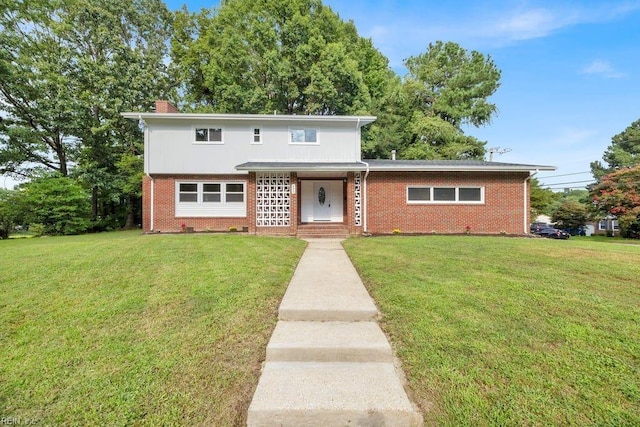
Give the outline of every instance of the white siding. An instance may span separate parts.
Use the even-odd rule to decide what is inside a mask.
[[[226,122],[222,120],[172,120],[160,117],[146,120],[149,127],[148,131],[146,172],[153,174],[220,174],[239,173],[235,169],[236,165],[250,161],[342,162],[354,162],[360,160],[360,128],[352,123],[326,123],[297,121],[293,122],[282,121]],[[223,144],[195,143],[195,127],[223,127]],[[293,127],[297,128],[304,127],[318,129],[318,144],[290,144],[289,129]],[[260,128],[262,144],[253,144],[253,128]]]

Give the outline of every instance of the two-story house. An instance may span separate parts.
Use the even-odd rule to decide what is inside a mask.
[[[212,231],[242,230],[254,234],[300,235],[315,233],[359,234],[368,233],[450,233],[521,234],[529,232],[529,179],[535,170],[554,170],[554,167],[477,161],[433,161],[361,160],[361,128],[373,122],[374,116],[319,116],[179,113],[168,101],[158,101],[154,113],[123,112],[124,117],[139,120],[144,128],[143,230],[147,232]]]

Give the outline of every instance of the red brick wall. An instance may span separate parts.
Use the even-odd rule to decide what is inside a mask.
[[[497,234],[503,232],[510,234],[523,234],[525,221],[524,193],[524,181],[529,173],[468,172],[371,172],[367,180],[367,231],[378,234],[388,234],[397,228],[403,233],[430,233],[434,231],[439,234],[464,233],[468,225],[472,233]],[[407,185],[436,186],[450,187],[455,186],[483,186],[485,190],[485,203],[481,205],[449,204],[408,205],[406,201]],[[526,211],[528,224],[528,205]]]
[[[523,186],[528,173],[430,172],[371,172],[367,179],[367,231],[378,234],[390,234],[397,228],[403,233],[430,233],[434,231],[439,234],[464,233],[467,225],[471,227],[471,233],[496,234],[503,232],[510,234],[523,234],[525,221]],[[291,196],[291,227],[255,227],[255,173],[244,175],[154,176],[154,231],[180,232],[182,223],[196,231],[228,231],[229,227],[246,228],[250,233],[263,234],[293,235],[297,232],[299,194]],[[175,218],[175,182],[186,180],[233,180],[244,179],[246,183],[247,218]],[[485,190],[485,203],[481,205],[450,204],[446,205],[407,205],[406,200],[406,189],[407,185],[436,186],[483,186]],[[151,180],[145,176],[143,182],[143,229],[147,232],[151,231]],[[353,174],[349,173],[347,180],[346,212],[345,221],[349,226],[350,233],[361,233],[363,228],[353,226]],[[297,185],[297,193],[301,192],[296,174],[292,173],[291,182]],[[527,205],[526,221],[529,222]]]
[[[228,231],[230,227],[236,227],[239,231],[246,227],[250,231],[255,229],[255,221],[250,221],[251,215],[255,207],[255,180],[251,181],[249,175],[190,175],[186,176],[153,176],[154,194],[153,230],[151,230],[151,179],[145,176],[143,183],[143,231],[148,232],[152,231],[171,232],[181,232],[183,223],[188,227],[193,227],[194,231]],[[190,217],[175,217],[175,182],[187,180],[199,181],[204,180],[244,180],[246,188],[247,210],[247,217],[235,218],[218,217],[214,218]]]

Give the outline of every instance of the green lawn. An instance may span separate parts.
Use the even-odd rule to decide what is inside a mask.
[[[463,236],[453,236],[395,237],[350,239],[344,245],[383,314],[382,326],[389,335],[403,364],[412,397],[424,409],[426,425],[585,425],[640,426],[640,246],[613,244],[585,239],[560,240]]]
[[[205,234],[143,236],[138,232],[119,232],[83,236],[8,240],[0,243],[0,417],[7,419],[35,420],[40,425],[244,425],[247,408],[256,385],[267,342],[277,318],[277,308],[305,244],[294,239]]]

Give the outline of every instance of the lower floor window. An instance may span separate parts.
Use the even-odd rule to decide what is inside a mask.
[[[178,203],[225,203],[244,202],[244,183],[178,183]]]
[[[462,203],[479,204],[484,203],[484,187],[441,187],[419,186],[407,186],[407,203],[412,204],[441,203]]]
[[[246,216],[246,182],[233,182],[204,181],[200,182],[176,182],[176,217],[233,217]]]

